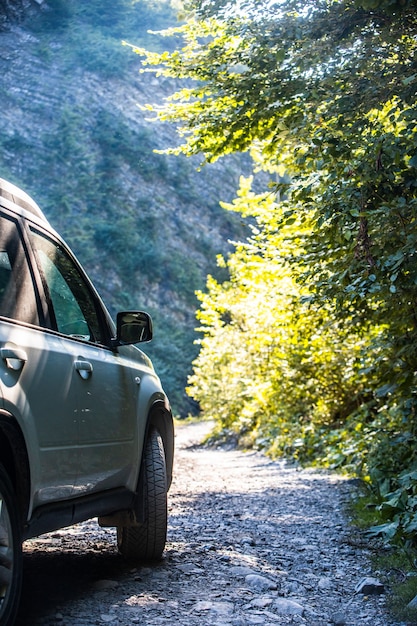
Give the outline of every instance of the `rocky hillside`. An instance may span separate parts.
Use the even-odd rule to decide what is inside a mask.
[[[140,60],[128,47],[120,45],[123,38],[137,45],[162,46],[160,38],[147,35],[148,29],[159,29],[176,22],[168,2],[113,0],[91,2],[51,0],[21,1],[21,12],[3,12],[0,35],[1,108],[0,125],[0,176],[21,186],[36,199],[52,223],[63,235],[92,276],[112,313],[121,308],[144,308],[152,313],[155,325],[155,340],[146,351],[151,355],[177,412],[184,414],[193,409],[183,390],[195,354],[195,290],[204,287],[206,273],[217,273],[216,255],[230,249],[229,240],[242,237],[246,229],[238,216],[222,211],[218,200],[230,200],[233,196],[241,173],[250,173],[250,164],[234,159],[197,171],[198,163],[182,158],[157,154],[154,150],[177,144],[175,129],[148,121],[138,105],[161,100],[172,89],[170,85],[148,74],[139,74]]]

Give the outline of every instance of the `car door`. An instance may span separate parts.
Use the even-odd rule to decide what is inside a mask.
[[[61,243],[36,229],[32,229],[32,241],[49,298],[52,322],[73,362],[73,373],[70,388],[77,398],[77,448],[76,452],[78,471],[75,483],[76,493],[82,495],[93,491],[125,486],[134,470],[132,462],[137,456],[137,432],[136,413],[138,386],[134,381],[130,368],[126,367],[123,358],[110,348],[110,330],[102,304],[79,266]]]
[[[60,337],[45,332],[43,311],[35,285],[29,261],[28,250],[24,243],[23,231],[17,218],[0,211],[0,388],[3,399],[3,409],[17,420],[25,438],[30,458],[32,495],[35,506],[73,495],[76,476],[78,471],[74,451],[77,443],[76,413],[79,406],[70,392],[73,365],[72,358],[64,351]]]

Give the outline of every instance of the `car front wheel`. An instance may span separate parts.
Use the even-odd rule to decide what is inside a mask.
[[[19,517],[15,494],[7,473],[0,464],[0,624],[5,626],[13,623],[16,615],[20,598],[22,575],[22,546]]]
[[[117,540],[120,553],[129,560],[152,561],[160,559],[165,547],[167,531],[167,484],[165,454],[162,438],[156,429],[152,427],[145,445],[143,464],[141,475],[141,483],[139,487],[139,493],[143,493],[145,514],[145,520],[137,526],[117,527]]]

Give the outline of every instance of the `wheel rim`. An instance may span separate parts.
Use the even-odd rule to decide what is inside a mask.
[[[0,617],[7,605],[8,597],[12,583],[13,571],[13,538],[12,527],[7,505],[1,493],[0,496]]]

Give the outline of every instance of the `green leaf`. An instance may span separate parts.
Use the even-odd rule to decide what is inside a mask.
[[[366,534],[371,537],[382,537],[387,540],[392,539],[395,535],[399,527],[399,521],[394,521],[383,524],[370,527]]]
[[[404,532],[408,534],[416,533],[417,529],[417,513],[415,513],[411,518],[411,520],[406,522],[404,525]]]
[[[378,388],[375,392],[375,396],[378,398],[386,397],[387,396],[395,391],[397,387],[396,383],[389,383]]]

